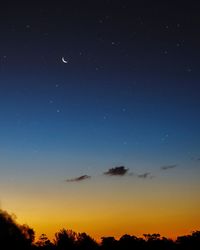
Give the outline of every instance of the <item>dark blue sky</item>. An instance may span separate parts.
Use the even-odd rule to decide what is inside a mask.
[[[199,116],[200,103],[199,98],[199,36],[198,3],[189,5],[169,4],[168,2],[148,4],[134,4],[130,1],[123,2],[119,1],[103,1],[93,4],[73,3],[69,1],[64,5],[38,5],[5,7],[2,12],[1,30],[3,35],[1,41],[1,63],[0,67],[1,93],[1,119],[2,147],[12,147],[38,150],[48,148],[53,148],[57,151],[72,150],[94,151],[103,148],[117,153],[122,152],[129,154],[142,150],[146,156],[150,150],[158,151],[164,147],[185,153],[191,151],[198,155],[199,137],[198,129],[200,121]],[[69,61],[66,65],[61,61],[62,57]]]

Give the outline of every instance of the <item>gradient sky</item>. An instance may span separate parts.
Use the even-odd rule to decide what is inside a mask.
[[[138,235],[145,233],[160,233],[168,237],[173,237],[199,229],[200,221],[200,131],[200,76],[199,72],[200,58],[200,21],[199,17],[200,5],[197,0],[185,4],[181,1],[141,1],[137,4],[132,1],[101,0],[103,1],[75,1],[36,3],[24,5],[15,4],[11,5],[2,4],[0,12],[0,192],[1,208],[15,214],[18,222],[27,224],[35,229],[37,234],[46,233],[51,239],[55,232],[64,227],[80,232],[85,231],[97,239],[103,236],[113,236],[118,237],[126,233]],[[109,169],[124,166],[125,174],[111,175],[105,174]],[[91,178],[75,179],[85,175]],[[68,63],[61,62],[63,56]]]

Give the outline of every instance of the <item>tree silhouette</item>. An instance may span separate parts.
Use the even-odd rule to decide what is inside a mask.
[[[101,244],[101,248],[104,250],[109,250],[116,249],[118,247],[117,240],[113,237],[102,237],[101,240],[102,238]]]
[[[98,248],[98,246],[97,242],[88,235],[85,233],[79,233],[77,237],[77,241],[76,244],[78,249],[83,250],[97,250]]]
[[[151,234],[143,234],[144,238],[133,236],[126,234],[122,236],[118,241],[113,237],[101,237],[101,243],[99,244],[86,233],[77,233],[71,230],[63,229],[56,233],[53,243],[49,240],[46,234],[42,234],[39,238],[37,242],[34,243],[35,238],[35,234],[33,229],[26,225],[20,225],[16,223],[14,216],[9,215],[7,212],[0,210],[0,250],[13,250],[17,249],[24,250],[200,250],[200,231],[193,231],[191,235],[179,236],[175,241],[166,238],[157,233]]]
[[[181,236],[177,237],[176,244],[177,242],[178,249],[183,250],[188,250],[186,249],[195,250],[199,250],[200,248],[200,231],[194,231],[192,234],[192,235]]]
[[[73,232],[75,231],[63,229],[61,230],[57,233],[55,235],[55,241],[54,241],[57,248],[57,249],[61,250],[65,250],[67,249],[72,250],[76,248],[76,245],[77,233]]]
[[[166,250],[171,250],[175,249],[175,245],[173,241],[164,237],[161,237],[161,235],[156,233],[152,234],[144,234],[144,236],[146,240],[146,249],[153,250],[161,250],[159,249]]]
[[[119,249],[121,250],[138,249],[143,249],[145,243],[144,239],[140,238],[135,237],[137,236],[131,236],[126,234],[122,236],[119,240]]]
[[[35,243],[35,248],[38,249],[47,250],[51,250],[55,249],[55,245],[49,240],[46,234],[41,234],[38,241]]]
[[[18,249],[25,250],[30,249],[32,248],[32,244],[35,236],[33,229],[30,229],[27,225],[23,225],[21,226],[16,223],[13,216],[9,215],[7,212],[0,210],[0,249]]]

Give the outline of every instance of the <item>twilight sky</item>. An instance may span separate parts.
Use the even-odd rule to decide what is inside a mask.
[[[138,1],[98,0],[96,1],[60,1],[20,4],[2,4],[0,13],[0,200],[1,208],[16,214],[19,222],[28,224],[36,230],[37,234],[46,233],[51,238],[55,232],[64,227],[78,231],[85,231],[95,238],[112,235],[116,237],[126,233],[138,235],[158,232],[170,238],[199,229],[200,221],[200,131],[200,76],[199,72],[200,58],[200,21],[199,17],[200,5],[197,0],[185,4],[181,1]]]

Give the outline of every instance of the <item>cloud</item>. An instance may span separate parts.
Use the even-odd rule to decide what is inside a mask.
[[[65,180],[68,182],[77,182],[82,181],[88,179],[90,179],[92,177],[87,175],[83,175],[75,178]]]
[[[194,157],[190,157],[190,160],[196,161],[200,161],[200,157],[196,157],[192,156]]]
[[[138,174],[137,177],[140,178],[145,178],[143,179],[150,177],[151,173],[150,172],[146,172],[142,174]]]
[[[105,175],[116,176],[121,176],[125,175],[128,171],[130,169],[123,167],[125,166],[121,166],[117,167],[111,168],[106,172],[104,172]]]
[[[173,164],[175,165],[166,165],[161,167],[161,170],[165,170],[172,169],[177,167],[177,164]]]

